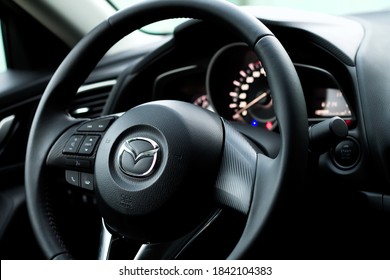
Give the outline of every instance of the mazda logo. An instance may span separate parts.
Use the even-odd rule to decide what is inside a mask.
[[[125,140],[121,146],[119,152],[118,161],[120,169],[124,174],[135,177],[146,177],[150,175],[153,171],[155,167],[157,161],[159,148],[158,144],[154,141],[148,138],[138,137]]]

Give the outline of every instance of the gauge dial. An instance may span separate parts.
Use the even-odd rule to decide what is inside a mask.
[[[276,118],[272,105],[272,100],[269,87],[267,82],[265,69],[263,67],[260,61],[255,61],[248,64],[245,69],[240,70],[237,76],[237,79],[233,80],[232,85],[233,90],[228,93],[231,98],[231,102],[228,107],[234,111],[231,119],[248,123],[254,126],[261,124],[268,124],[268,128],[270,128],[269,123],[273,124]]]
[[[276,118],[273,108],[271,92],[268,85],[266,72],[262,64],[258,59],[254,52],[249,49],[246,44],[236,43],[227,46],[221,49],[213,58],[209,68],[207,78],[209,99],[216,111],[225,118],[231,120],[247,123],[253,126],[259,126],[264,127],[270,130],[274,129],[276,125]]]
[[[196,98],[192,103],[195,105],[206,109],[210,109],[210,105],[207,95],[205,94],[206,95],[202,95]]]

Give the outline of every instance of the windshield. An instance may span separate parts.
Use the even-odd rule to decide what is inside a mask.
[[[325,1],[305,0],[230,0],[228,1],[241,6],[260,6],[280,7],[298,9],[308,11],[320,12],[337,15],[343,15],[356,13],[369,12],[381,10],[390,9],[390,5],[389,0],[329,0]],[[171,33],[174,27],[184,21],[182,20],[168,20],[148,26],[142,29],[149,33],[154,33],[158,34],[167,33]],[[137,2],[146,1],[148,0],[106,0],[118,10],[122,9]]]

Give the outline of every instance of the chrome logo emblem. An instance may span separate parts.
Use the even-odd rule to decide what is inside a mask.
[[[128,139],[121,145],[118,156],[118,161],[120,169],[124,174],[135,177],[146,177],[150,175],[153,171],[155,167],[157,161],[159,148],[158,144],[154,141],[148,138],[138,137]]]

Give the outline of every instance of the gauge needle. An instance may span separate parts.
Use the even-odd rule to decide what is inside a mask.
[[[236,119],[240,117],[240,114],[246,110],[247,110],[258,102],[262,99],[266,97],[268,93],[266,92],[264,92],[256,98],[250,102],[244,107],[242,108],[233,115],[233,118]]]

